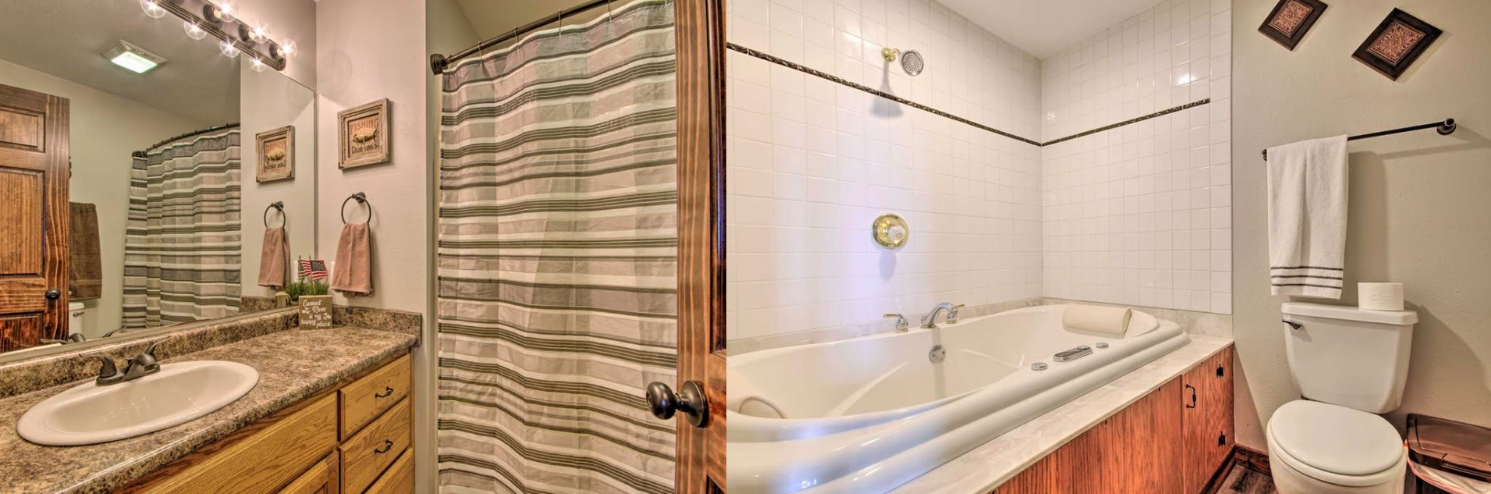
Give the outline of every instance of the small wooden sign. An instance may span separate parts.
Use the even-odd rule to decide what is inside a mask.
[[[390,122],[390,102],[388,98],[338,112],[339,168],[343,169],[389,162],[390,158],[391,139],[389,126]]]
[[[280,128],[256,134],[256,149],[258,157],[256,176],[258,183],[294,178],[294,126],[286,126]]]
[[[316,296],[303,296],[299,297],[300,311],[300,327],[318,329],[329,328],[333,326],[333,304],[331,295],[320,295]]]
[[[1354,58],[1392,80],[1397,80],[1414,62],[1444,31],[1404,11],[1395,8],[1359,47],[1353,55]]]

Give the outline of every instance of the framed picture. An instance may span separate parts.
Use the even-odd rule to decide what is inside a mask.
[[[389,127],[391,106],[388,98],[338,112],[339,168],[343,169],[390,162],[391,137]]]
[[[294,178],[294,140],[295,134],[293,125],[279,128],[256,134],[256,147],[258,159],[256,173],[256,178],[259,183]]]
[[[1321,15],[1328,5],[1318,0],[1280,0],[1259,28],[1260,32],[1292,51]]]
[[[1441,30],[1399,9],[1395,8],[1354,53],[1353,57],[1391,79],[1397,80],[1432,43],[1442,34]]]

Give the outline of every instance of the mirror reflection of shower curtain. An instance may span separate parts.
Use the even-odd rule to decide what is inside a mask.
[[[199,133],[161,144],[132,159],[129,212],[125,235],[122,328],[143,328],[226,317],[237,313],[240,303],[241,242],[240,129],[236,126]]]
[[[643,390],[650,381],[674,382],[676,370],[676,73],[672,2],[644,0],[620,5],[590,23],[530,33],[510,47],[454,63],[443,78],[438,228],[439,475],[441,492],[672,493],[675,451],[674,422],[650,417]]]

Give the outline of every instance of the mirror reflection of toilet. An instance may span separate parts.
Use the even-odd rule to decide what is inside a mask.
[[[1269,462],[1276,487],[1282,494],[1401,494],[1405,479],[1407,451],[1395,428],[1378,414],[1395,410],[1401,403],[1407,375],[1413,327],[1418,320],[1416,312],[1364,310],[1356,307],[1303,303],[1285,303],[1282,307],[1288,364],[1291,374],[1304,399],[1289,402],[1276,410],[1267,424]]]

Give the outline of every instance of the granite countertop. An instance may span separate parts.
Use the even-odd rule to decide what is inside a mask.
[[[1232,340],[1192,335],[1188,344],[1052,411],[1044,414],[972,450],[893,490],[891,494],[986,494],[1074,438],[1232,344]]]
[[[94,445],[67,447],[39,446],[19,437],[15,426],[24,412],[42,400],[78,385],[74,382],[0,399],[0,480],[0,491],[30,493],[72,492],[87,493],[110,492],[213,441],[224,438],[244,426],[335,385],[339,380],[356,374],[417,344],[417,334],[349,327],[327,329],[304,329],[286,330],[207,349],[164,361],[226,360],[246,364],[259,371],[259,382],[248,394],[221,409],[187,423],[142,436]]]

